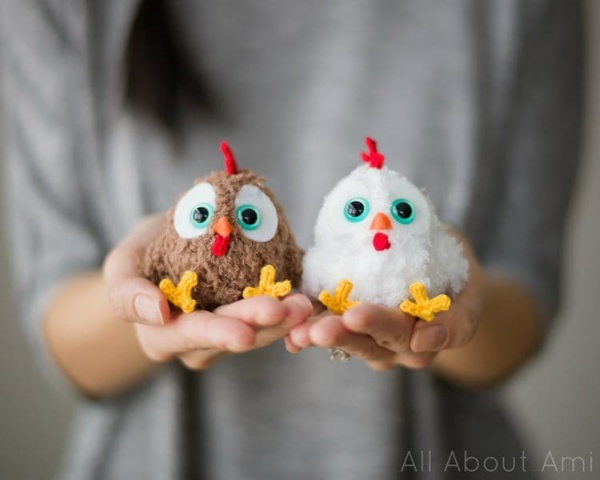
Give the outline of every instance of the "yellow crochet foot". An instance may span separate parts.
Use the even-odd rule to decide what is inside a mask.
[[[337,315],[340,315],[350,308],[360,304],[360,302],[348,300],[348,296],[353,288],[353,283],[346,279],[342,279],[338,284],[335,289],[333,296],[327,291],[325,290],[320,293],[318,297],[319,301],[333,313]]]
[[[192,297],[191,290],[198,284],[197,273],[190,271],[185,271],[176,287],[170,279],[165,279],[161,280],[159,287],[169,302],[181,309],[185,313],[191,313],[196,308],[196,302]]]
[[[401,303],[400,308],[403,312],[426,321],[432,321],[434,318],[436,313],[448,310],[451,304],[451,300],[447,295],[441,294],[431,299],[428,297],[425,286],[421,283],[417,282],[408,287],[410,292],[415,301],[406,300]]]
[[[291,284],[290,280],[287,280],[279,282],[275,282],[276,270],[271,264],[264,266],[261,270],[259,283],[258,287],[246,287],[243,292],[243,298],[248,298],[261,295],[268,295],[274,298],[285,296],[291,291]]]

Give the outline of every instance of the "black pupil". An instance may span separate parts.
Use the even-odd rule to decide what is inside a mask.
[[[396,211],[399,217],[403,218],[404,219],[409,218],[412,214],[412,208],[408,203],[404,202],[401,202],[396,205]]]
[[[347,208],[347,212],[349,216],[353,217],[357,217],[361,215],[364,211],[365,208],[363,203],[359,201],[351,201]]]
[[[209,210],[205,207],[200,206],[196,208],[193,213],[193,220],[201,224],[205,222],[208,219],[209,215]]]
[[[244,209],[241,213],[241,218],[243,222],[247,225],[253,225],[257,222],[258,218],[257,212],[255,210],[251,209]]]

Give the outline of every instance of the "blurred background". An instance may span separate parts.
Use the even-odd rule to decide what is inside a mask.
[[[505,395],[513,416],[522,427],[523,433],[534,448],[526,453],[531,460],[528,464],[541,467],[551,454],[559,471],[549,466],[545,469],[546,479],[600,479],[600,376],[597,371],[598,359],[597,346],[600,342],[600,313],[597,299],[600,294],[595,289],[600,283],[600,216],[598,212],[600,199],[600,0],[589,0],[587,7],[588,39],[588,94],[584,162],[569,228],[566,261],[565,300],[556,330],[542,353],[506,387]],[[0,204],[0,352],[0,479],[35,480],[52,478],[58,466],[74,406],[72,400],[49,385],[33,363],[31,353],[20,332],[11,296],[9,262],[2,208]],[[583,464],[576,462],[576,473],[572,472],[570,459],[561,466],[561,457],[584,457],[586,472],[582,471]],[[0,176],[4,164],[0,156]],[[589,472],[591,461],[594,471]]]

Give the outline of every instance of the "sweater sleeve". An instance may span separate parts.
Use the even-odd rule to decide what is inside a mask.
[[[106,249],[97,230],[97,209],[86,195],[85,166],[94,147],[90,86],[86,72],[85,20],[83,2],[54,2],[50,0],[6,0],[3,4],[1,38],[3,69],[3,101],[6,123],[5,158],[7,162],[7,184],[4,189],[7,202],[6,222],[12,241],[14,275],[24,328],[44,368],[57,378],[61,378],[47,349],[41,326],[44,310],[58,287],[70,277],[80,272],[96,269],[100,266]]]
[[[489,184],[494,192],[482,218],[486,235],[479,252],[483,265],[490,269],[508,274],[527,287],[538,301],[544,322],[542,329],[546,332],[559,307],[564,244],[569,209],[574,190],[579,159],[582,127],[583,83],[582,19],[580,2],[550,1],[527,4],[526,26],[523,36],[523,48],[519,55],[505,133],[493,155],[498,155],[502,173]]]

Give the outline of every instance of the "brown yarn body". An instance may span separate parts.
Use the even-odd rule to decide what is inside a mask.
[[[164,231],[148,249],[141,260],[141,266],[143,275],[157,284],[164,278],[170,278],[176,285],[186,270],[195,271],[198,276],[198,285],[193,289],[192,294],[197,303],[197,308],[211,310],[221,305],[231,303],[242,298],[242,292],[246,286],[257,286],[261,268],[268,264],[274,265],[277,273],[276,281],[290,279],[294,288],[300,285],[302,251],[298,248],[282,208],[273,195],[264,185],[264,179],[247,170],[241,170],[238,174],[228,175],[224,172],[216,172],[196,181],[210,183],[215,190],[216,198],[215,213],[206,234],[193,239],[179,238],[173,224],[174,207],[166,214],[167,224]],[[267,242],[256,242],[243,235],[235,217],[235,197],[243,185],[256,185],[272,200],[278,215],[278,227],[275,236]],[[216,237],[211,226],[224,215],[236,229],[232,234],[227,253],[219,258],[210,251]]]

